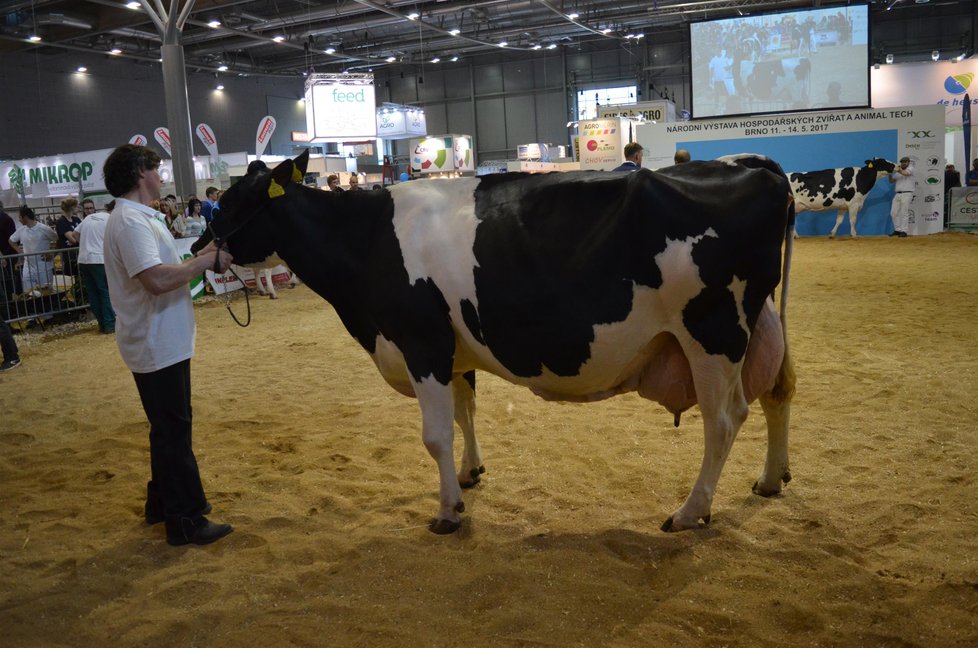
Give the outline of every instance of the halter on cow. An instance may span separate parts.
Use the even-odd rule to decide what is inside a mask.
[[[460,490],[479,481],[484,468],[474,428],[475,370],[488,371],[550,400],[592,401],[631,391],[661,403],[675,416],[698,403],[704,416],[705,452],[699,477],[685,503],[664,522],[663,530],[682,530],[708,523],[714,491],[730,447],[748,412],[748,403],[759,397],[768,425],[768,457],[753,492],[775,495],[788,480],[787,430],[794,379],[783,326],[770,297],[782,276],[782,244],[789,250],[793,215],[788,181],[775,162],[745,155],[725,162],[692,162],[655,173],[644,169],[627,175],[586,172],[538,175],[512,174],[452,180],[412,181],[384,191],[332,193],[301,186],[309,156],[304,154],[267,172],[249,173],[223,195],[215,228],[224,235],[237,263],[257,263],[276,254],[313,290],[330,302],[345,325],[393,388],[420,401],[423,442],[440,469],[440,507],[430,530],[443,534],[457,530],[464,507]],[[453,419],[466,439],[458,471],[452,452]]]

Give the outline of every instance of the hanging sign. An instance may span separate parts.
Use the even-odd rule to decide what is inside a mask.
[[[170,136],[168,128],[164,127],[158,127],[154,132],[154,136],[156,140],[164,150],[168,156],[172,157]]]
[[[256,135],[256,157],[260,159],[266,148],[276,127],[277,123],[274,117],[270,116],[265,116],[259,123]]]

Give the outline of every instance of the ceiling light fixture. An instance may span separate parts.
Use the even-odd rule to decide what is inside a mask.
[[[336,49],[332,47],[330,47],[326,49],[325,48],[324,53],[329,54],[334,54],[336,51]]]
[[[457,28],[449,30],[449,34],[451,34],[453,36],[457,36],[462,32],[458,29]]]
[[[539,44],[535,44],[530,48],[533,50],[538,50],[542,49],[542,46]]]
[[[571,13],[566,16],[571,20],[575,20],[579,18],[580,16],[578,13],[574,12]]]
[[[220,27],[222,23],[218,20],[214,19],[215,20],[210,20],[207,24],[209,27],[214,28]]]
[[[218,84],[215,89],[219,91],[221,91],[225,88],[223,84]]]
[[[459,58],[458,56],[454,56],[449,60],[452,62],[456,62],[460,59]],[[962,53],[962,59],[964,55]]]
[[[138,10],[141,8],[141,4],[139,2],[131,1],[132,2],[128,2],[125,6],[130,9],[133,10]]]
[[[217,67],[218,71],[224,72],[228,70],[229,69],[227,65],[223,64],[222,64]]]
[[[392,56],[390,56],[385,59],[387,63],[392,63],[396,61],[396,57]]]
[[[285,39],[285,37],[281,35],[277,35],[272,38],[273,42],[279,43],[283,42]]]
[[[29,42],[38,42],[42,40],[42,39],[39,35],[33,34],[28,37]]]
[[[499,46],[497,47],[505,48],[508,44],[508,42],[506,41],[502,41],[497,44]]]
[[[76,71],[79,73],[84,73],[88,71],[88,68],[84,66],[79,66]]]
[[[442,60],[438,57],[433,57],[430,62],[433,63],[438,63]]]
[[[118,55],[122,53],[121,49],[117,47],[112,47],[109,51],[110,54],[114,55]]]
[[[552,43],[547,46],[548,51],[549,50],[551,50],[556,49],[557,45],[554,43]]]
[[[412,21],[418,19],[420,16],[420,14],[416,12],[412,12],[408,14],[407,13],[407,18]]]
[[[610,28],[605,28],[601,30],[601,33],[606,35],[612,32],[613,30]]]

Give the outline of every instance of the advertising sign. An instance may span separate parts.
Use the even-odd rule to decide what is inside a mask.
[[[459,171],[475,171],[474,151],[472,149],[472,137],[464,135],[453,135],[454,160],[455,168]]]
[[[880,66],[871,70],[872,105],[876,108],[888,108],[924,105],[940,105],[944,107],[946,126],[962,126],[962,108],[965,94],[972,90],[971,94],[977,96],[973,90],[978,87],[978,59],[972,58],[958,62],[912,63]],[[978,99],[971,99],[973,109]]]
[[[219,158],[216,137],[212,129],[205,123],[199,123],[196,127],[195,131],[198,137],[205,147],[211,157],[215,158]]]
[[[951,196],[948,221],[948,228],[954,230],[978,231],[978,187],[961,187],[951,189]]]
[[[405,112],[398,110],[378,110],[377,115],[377,136],[380,138],[392,139],[406,134],[405,117]]]
[[[159,127],[154,130],[154,136],[156,140],[167,154],[168,156],[172,157],[170,136],[168,128],[164,127]]]
[[[612,105],[598,107],[598,117],[603,118],[621,116],[634,118],[641,117],[646,121],[667,122],[676,121],[676,110],[673,101],[663,100],[640,102],[633,104],[616,106]]]
[[[83,192],[103,192],[105,188],[102,171],[105,161],[113,149],[102,149],[82,153],[68,154],[0,163],[0,189],[13,190],[28,197],[36,197],[78,195],[80,185]]]
[[[413,172],[425,174],[453,171],[453,145],[451,136],[438,136],[411,141],[411,167]]]
[[[761,116],[641,125],[636,127],[636,139],[644,148],[644,165],[653,168],[671,166],[676,149],[687,149],[694,160],[705,160],[744,152],[763,154],[778,162],[787,173],[816,171],[849,167],[861,168],[868,159],[880,157],[895,163],[906,155],[913,163],[916,188],[911,204],[909,234],[927,234],[943,231],[944,106],[933,105],[880,110],[857,110]],[[877,180],[858,215],[857,234],[879,235],[891,232],[890,208],[894,194],[893,186],[885,175]],[[798,213],[796,230],[801,235],[827,235],[836,221],[836,210]],[[838,235],[849,235],[849,224],[846,220],[838,230]]]
[[[627,131],[624,131],[625,121],[622,117],[581,121],[579,125],[580,158],[581,170],[602,170],[609,171],[621,164],[624,160],[623,148],[629,141]]]
[[[134,134],[130,139],[128,143],[133,145],[140,146],[145,146],[148,140],[144,135],[140,134]]]
[[[261,158],[275,130],[277,123],[274,117],[270,116],[265,116],[259,123],[256,135],[256,157]]]
[[[314,142],[366,140],[377,138],[377,124],[373,74],[313,74],[307,79],[305,92],[307,129]]]

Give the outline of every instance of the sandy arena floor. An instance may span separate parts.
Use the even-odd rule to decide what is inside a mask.
[[[207,548],[171,548],[164,543],[162,526],[147,527],[140,516],[148,467],[147,427],[133,382],[109,337],[96,334],[94,324],[75,332],[21,337],[24,366],[0,378],[0,644],[11,648],[73,646],[978,646],[978,526],[976,432],[978,413],[978,236],[948,234],[908,239],[799,240],[795,247],[788,325],[799,379],[791,432],[793,480],[780,498],[762,499],[749,493],[763,463],[766,440],[760,408],[755,403],[722,475],[709,529],[666,535],[658,526],[681,503],[695,479],[702,455],[702,421],[694,408],[676,430],[663,408],[630,395],[591,405],[551,404],[487,374],[479,374],[477,426],[487,469],[482,485],[467,493],[463,527],[455,536],[437,537],[424,528],[437,507],[437,470],[421,444],[418,405],[388,388],[327,305],[304,286],[253,302],[254,324],[240,330],[217,301],[197,306],[198,354],[193,364],[196,450],[215,519],[235,524],[234,534]]]

